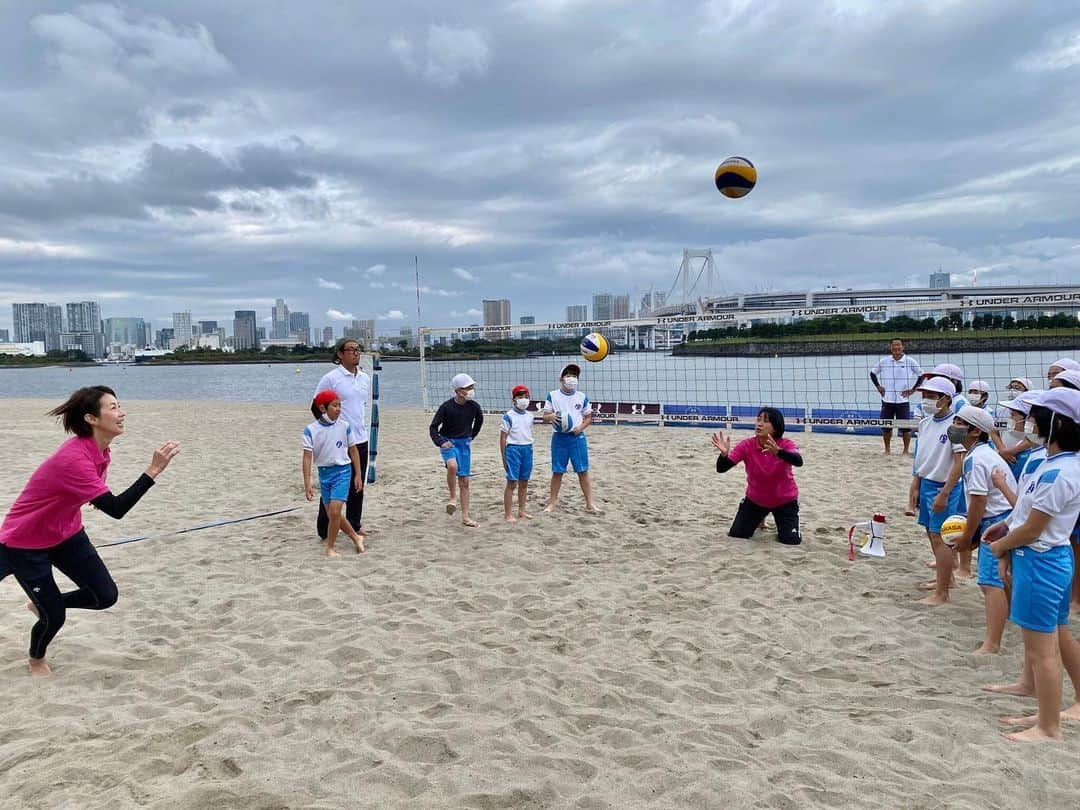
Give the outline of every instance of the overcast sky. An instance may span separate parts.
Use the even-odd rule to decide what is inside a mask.
[[[981,285],[1080,281],[1080,12],[1062,0],[788,1],[746,0],[531,0],[383,3],[160,0],[142,5],[8,0],[0,23],[0,328],[11,325],[11,302],[100,299],[104,316],[151,317],[160,328],[175,310],[190,309],[196,319],[229,320],[236,308],[256,308],[265,319],[276,296],[311,314],[313,326],[375,316],[381,333],[416,323],[413,255],[420,256],[425,326],[478,322],[481,298],[510,298],[513,318],[562,319],[567,304],[590,303],[593,292],[632,293],[671,288],[684,248],[713,248],[721,291],[923,285],[938,267]],[[744,155],[759,167],[759,186],[744,200],[724,199],[713,187],[714,167],[728,155]]]

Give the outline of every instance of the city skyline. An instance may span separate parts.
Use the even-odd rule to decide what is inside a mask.
[[[312,329],[366,318],[397,325],[458,325],[480,321],[482,299],[522,301],[540,322],[560,319],[567,306],[607,290],[639,299],[648,290],[668,292],[684,248],[714,250],[719,293],[860,286],[921,286],[931,271],[993,283],[1065,283],[1080,276],[1074,209],[1080,179],[1078,114],[1070,94],[1080,62],[1080,27],[1069,4],[1004,0],[990,4],[743,3],[690,0],[681,4],[484,1],[463,6],[284,4],[271,16],[252,1],[162,0],[151,5],[12,0],[0,21],[0,90],[6,99],[5,160],[0,169],[0,328],[10,328],[10,303],[99,300],[105,313],[151,318],[155,329],[167,327],[175,310],[228,325],[238,307],[257,311],[260,328],[279,296],[309,315]],[[718,162],[742,154],[759,168],[758,186],[740,201],[722,198],[711,182]],[[737,94],[738,103],[718,105],[717,87]],[[421,317],[417,319],[416,256],[419,260]],[[260,19],[259,36],[250,37],[250,18]]]

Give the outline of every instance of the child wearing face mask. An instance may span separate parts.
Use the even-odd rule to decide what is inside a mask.
[[[504,493],[504,519],[510,523],[533,517],[526,511],[527,489],[533,465],[533,413],[529,412],[530,392],[526,385],[515,385],[511,391],[512,407],[503,415],[500,427],[500,450],[507,481]],[[515,487],[517,492],[518,510],[515,518],[512,508]]]
[[[1010,401],[1000,403],[1010,424],[1009,427],[1000,431],[1001,440],[1005,447],[998,452],[1009,465],[1015,478],[1019,479],[1023,471],[1028,458],[1035,445],[1030,440],[1030,434],[1026,434],[1024,426],[1033,403],[1038,400],[1043,391],[1026,391]]]
[[[989,398],[990,386],[986,381],[980,380],[974,380],[969,384],[967,394],[968,404],[980,408],[984,410],[993,417],[993,409],[988,403]]]
[[[578,389],[580,366],[572,363],[565,366],[560,375],[560,388],[549,392],[544,408],[543,421],[555,426],[551,444],[551,459],[552,475],[548,503],[543,511],[547,514],[555,510],[563,476],[569,464],[578,476],[579,484],[586,502],[586,511],[592,514],[600,514],[594,504],[588,472],[589,465],[587,443],[584,432],[592,422],[592,409],[588,397]],[[561,432],[561,414],[570,414],[574,425],[569,432]]]
[[[958,412],[947,432],[948,441],[964,446],[963,477],[967,502],[967,521],[964,533],[955,545],[958,553],[969,551],[980,543],[983,533],[991,526],[1008,518],[1012,506],[1003,489],[1015,490],[1016,482],[1007,465],[990,443],[989,434],[994,424],[993,416],[981,408],[967,405]],[[978,581],[984,597],[986,629],[983,642],[974,654],[998,654],[1009,611],[1009,599],[998,571],[997,559],[986,549],[981,549],[978,558]]]
[[[471,518],[469,513],[470,493],[469,478],[471,474],[471,442],[480,432],[483,422],[483,411],[475,399],[475,382],[467,373],[455,375],[450,383],[455,395],[441,404],[429,427],[429,435],[433,442],[440,450],[440,454],[445,465],[449,497],[446,507],[447,514],[457,512],[459,492],[462,524],[467,527],[476,527],[477,523]]]
[[[947,602],[956,560],[953,552],[941,538],[941,527],[947,517],[964,511],[962,488],[948,484],[955,456],[964,452],[963,446],[949,441],[948,429],[952,422],[952,404],[955,387],[951,381],[943,377],[934,377],[923,382],[918,389],[922,395],[923,418],[919,425],[911,486],[909,492],[909,514],[918,514],[918,524],[925,527],[935,559],[936,574],[932,594],[920,602],[936,607]]]

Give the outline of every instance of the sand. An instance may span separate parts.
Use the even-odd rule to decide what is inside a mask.
[[[129,401],[128,433],[114,444],[113,487],[122,490],[144,467],[156,442],[176,438],[184,452],[137,508],[120,523],[88,511],[85,524],[96,543],[302,503],[289,515],[102,550],[120,588],[120,602],[106,613],[73,612],[49,651],[54,678],[30,679],[24,658],[31,618],[13,578],[0,582],[0,795],[5,808],[344,808],[631,808],[635,807],[902,808],[1075,807],[1080,790],[1080,728],[1067,728],[1063,746],[1020,746],[998,736],[997,715],[1033,709],[1033,701],[984,694],[978,685],[1011,677],[1020,669],[1020,635],[1010,625],[1000,657],[970,657],[982,636],[982,601],[975,584],[962,585],[946,609],[914,606],[929,554],[923,535],[903,513],[909,461],[880,456],[880,439],[794,434],[808,462],[798,473],[806,544],[785,548],[766,532],[744,542],[724,536],[745,484],[740,469],[719,477],[706,430],[594,427],[589,431],[595,489],[603,516],[587,516],[572,475],[563,486],[564,511],[540,518],[548,477],[546,441],[540,440],[530,499],[538,518],[509,527],[503,521],[496,421],[491,419],[473,448],[476,530],[445,514],[443,475],[421,412],[384,411],[378,483],[367,494],[368,554],[323,558],[313,531],[315,507],[303,501],[299,468],[302,407]],[[34,467],[62,438],[40,401],[5,400],[0,508],[5,511]],[[847,561],[846,527],[877,509],[888,514],[887,559]]]

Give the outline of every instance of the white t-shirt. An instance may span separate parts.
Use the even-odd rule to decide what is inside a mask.
[[[953,444],[948,441],[947,434],[948,427],[952,425],[954,415],[950,414],[942,418],[924,417],[919,424],[917,442],[913,468],[913,473],[921,478],[940,483],[945,482],[952,467],[954,452],[964,452],[963,444]]]
[[[1080,465],[1074,452],[1061,452],[1044,460],[1020,492],[1016,505],[1008,522],[1010,530],[1025,523],[1033,509],[1050,515],[1050,520],[1046,528],[1037,540],[1024,548],[1040,552],[1056,547],[1069,545],[1071,535],[1080,513]]]
[[[341,400],[342,415],[352,428],[357,438],[357,443],[368,442],[368,423],[366,415],[371,392],[371,383],[370,376],[358,367],[356,375],[351,374],[340,365],[321,377],[314,394],[327,390],[333,390]]]
[[[1046,457],[1047,451],[1045,446],[1041,446],[1031,450],[1025,461],[1023,470],[1018,482],[1018,487],[1021,489],[1027,485]],[[1017,493],[1019,494],[1018,488]]]
[[[358,444],[355,433],[345,418],[339,417],[335,422],[327,424],[318,419],[303,430],[303,449],[312,451],[315,463],[317,467],[351,465],[348,448]]]
[[[507,434],[507,444],[514,445],[533,445],[533,424],[534,414],[530,412],[520,412],[515,407],[503,414],[500,427],[501,432]]]
[[[549,393],[546,400],[545,409],[559,414],[568,413],[572,415],[574,425],[580,424],[584,417],[591,412],[591,405],[586,395],[580,391],[576,391],[570,394],[565,393],[561,388]]]
[[[1016,491],[1017,484],[1009,466],[992,445],[986,442],[979,442],[967,453],[963,463],[963,474],[964,488],[967,496],[980,495],[988,497],[984,517],[996,516],[1009,511],[1011,507],[1004,495],[993,483],[991,475],[996,468],[1005,472],[1006,482],[1010,489]]]
[[[903,354],[899,360],[894,360],[890,355],[880,359],[871,369],[886,392],[882,396],[882,401],[886,403],[901,403],[908,402],[908,397],[901,393],[908,389],[923,372],[917,362],[912,358]]]

